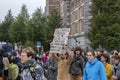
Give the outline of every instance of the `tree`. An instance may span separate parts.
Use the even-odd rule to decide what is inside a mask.
[[[112,1],[114,0],[91,0],[93,1],[92,12],[91,10],[93,18],[92,19],[92,26],[89,33],[88,34],[88,38],[90,39],[91,43],[90,45],[94,48],[96,48],[100,45],[103,46],[101,47],[109,50],[113,49],[117,49],[120,45],[120,0]]]
[[[10,42],[9,35],[8,31],[12,22],[14,19],[12,15],[12,14],[11,10],[8,10],[8,12],[6,16],[5,17],[4,21],[2,21],[2,23],[0,25],[0,41],[9,42]]]
[[[9,28],[10,39],[11,39],[13,43],[19,43],[24,44],[26,40],[25,35],[25,29],[26,25],[29,20],[29,16],[27,10],[26,5],[23,5],[21,9],[21,11],[18,15],[14,20],[11,25],[10,30]]]
[[[53,39],[53,35],[56,28],[60,28],[62,24],[61,18],[57,10],[55,8],[51,13],[51,14],[47,16],[46,21],[45,25],[46,23],[47,33],[48,31],[47,37],[50,41],[51,40]]]
[[[56,28],[60,28],[62,24],[62,21],[60,16],[57,10],[55,8],[51,13],[51,14],[46,17],[45,27],[46,29],[47,35],[46,33],[45,44],[44,42],[45,46],[45,48],[46,46],[48,50],[50,47],[49,45],[50,43],[53,39],[54,32]]]
[[[27,43],[31,42],[36,45],[37,40],[38,41],[42,41],[43,43],[43,35],[44,37],[43,31],[44,27],[43,23],[44,23],[42,19],[43,19],[43,15],[41,9],[42,8],[38,8],[32,15],[32,17],[29,21],[25,29],[25,31]]]

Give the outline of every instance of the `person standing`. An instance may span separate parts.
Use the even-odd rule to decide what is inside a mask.
[[[56,61],[52,58],[52,54],[50,52],[49,55],[47,56],[49,56],[47,61],[45,61],[47,62],[43,64],[45,65],[43,65],[45,70],[45,76],[47,79],[48,80],[57,80],[57,68],[58,66]]]
[[[20,61],[21,62],[19,57],[17,57],[17,52],[16,51],[12,51],[11,54],[10,58],[10,62],[18,65],[19,63],[20,65]]]
[[[112,80],[112,74],[113,70],[112,65],[110,62],[110,58],[108,53],[103,53],[100,58],[101,61],[104,65],[106,72],[106,73],[108,80]]]
[[[9,67],[13,65],[16,65],[17,66],[12,68],[13,70],[12,71],[14,71],[14,74],[12,74],[12,72],[10,70],[12,69],[9,70],[9,68],[8,68],[8,76],[9,78],[15,78],[15,73],[17,73],[17,68],[18,68],[18,75],[17,77],[16,80],[20,80],[19,72],[20,73],[21,67],[22,66],[21,61],[19,57],[17,57],[17,52],[16,51],[12,51],[11,54],[9,61],[10,61]],[[14,77],[11,76],[14,75]],[[10,71],[10,72],[9,72]],[[16,72],[15,71],[16,71]]]
[[[34,58],[35,52],[31,47],[27,47],[23,49],[20,56],[21,60],[21,62],[23,65],[21,69],[21,75],[20,73],[21,79],[22,80],[45,80],[44,73],[43,69],[40,64],[37,63]]]
[[[107,78],[104,66],[102,62],[101,62],[96,58],[95,57],[95,53],[91,52],[93,51],[88,51],[90,52],[87,52],[87,58],[88,60],[85,66],[84,72],[82,80],[107,80]]]
[[[120,80],[120,57],[117,55],[116,55],[111,58],[115,58],[114,59],[113,71],[112,80]]]
[[[74,53],[71,64],[70,65],[69,72],[70,76],[70,80],[82,80],[83,70],[84,64],[84,60],[82,56],[81,57],[82,51],[83,50],[79,47],[76,47]]]
[[[52,53],[53,60],[54,58],[57,62],[58,64],[58,68],[57,72],[58,70],[57,76],[57,80],[69,80],[69,76],[68,72],[70,64],[72,59],[72,55],[71,51],[68,51],[68,49],[66,49],[69,54],[67,59],[67,55],[64,53],[59,54],[59,56],[55,55],[58,53]]]
[[[7,80],[8,80],[8,71],[9,61],[8,54],[4,54],[3,57],[4,70],[3,73],[4,73],[3,76],[4,74],[4,79]]]
[[[4,67],[3,60],[4,50],[2,49],[0,49],[0,80],[3,80],[3,71]]]

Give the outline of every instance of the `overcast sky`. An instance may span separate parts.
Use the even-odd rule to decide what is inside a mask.
[[[43,11],[45,10],[46,0],[0,0],[0,21],[2,21],[6,15],[9,9],[11,9],[12,13],[14,17],[19,13],[20,13],[21,7],[23,4],[26,4],[27,10],[28,8],[28,13],[31,15],[36,9],[41,7]]]

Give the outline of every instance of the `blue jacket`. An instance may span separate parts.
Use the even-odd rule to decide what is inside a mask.
[[[95,58],[92,62],[89,62],[89,60],[86,64],[84,72],[83,79],[81,80],[107,80],[105,69],[103,63],[99,61],[99,60]]]

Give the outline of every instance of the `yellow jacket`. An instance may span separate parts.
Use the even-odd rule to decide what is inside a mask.
[[[105,63],[104,65],[106,72],[106,73],[108,80],[112,80],[112,73],[113,69],[111,64],[107,63]]]

